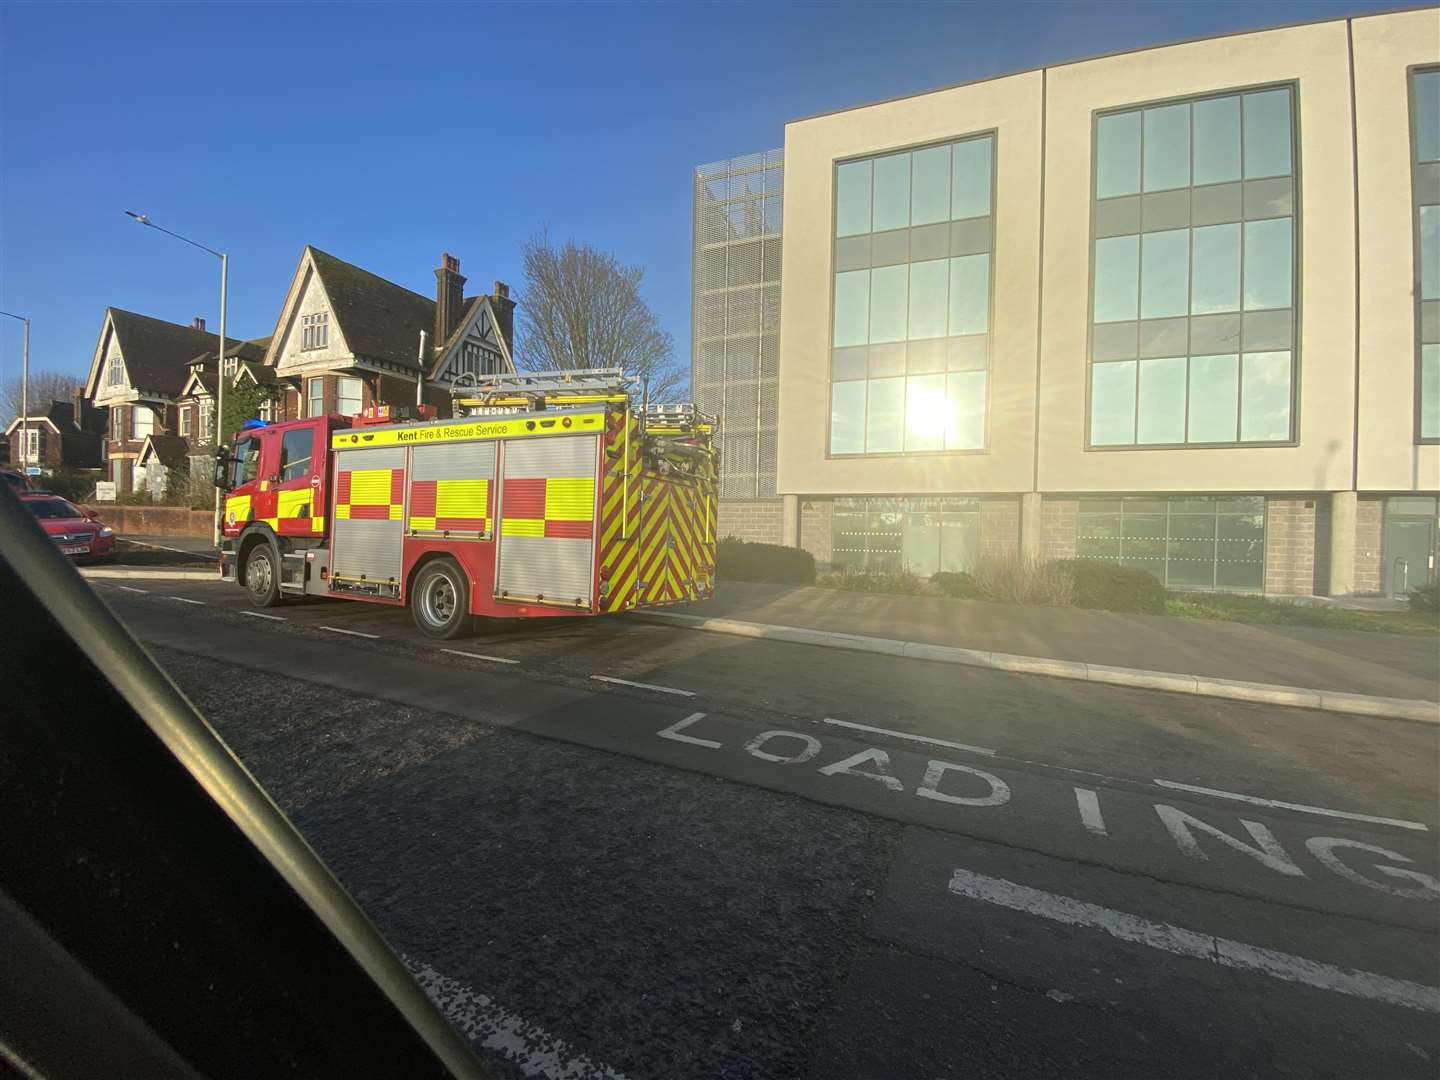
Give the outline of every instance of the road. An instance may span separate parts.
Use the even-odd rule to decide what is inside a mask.
[[[1229,702],[706,634],[626,619],[519,623],[444,646],[419,637],[405,613],[358,603],[306,601],[256,613],[233,585],[96,579],[97,589],[270,790],[500,1075],[667,1077],[1433,1076],[1440,1065],[1440,885],[1437,881],[1439,727]]]

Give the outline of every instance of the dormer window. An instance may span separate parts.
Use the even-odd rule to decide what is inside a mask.
[[[500,358],[498,354],[472,341],[466,341],[462,346],[461,356],[457,365],[457,374],[469,374],[477,377],[498,374],[500,370]]]
[[[310,315],[302,316],[302,350],[307,350],[323,348],[328,344],[328,313],[322,312]]]
[[[226,377],[233,377],[237,370],[238,362],[238,358],[233,356],[224,357],[222,364],[222,374]]]

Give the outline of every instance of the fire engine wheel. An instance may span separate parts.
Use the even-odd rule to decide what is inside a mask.
[[[468,585],[465,576],[455,563],[446,558],[428,564],[421,570],[414,583],[410,600],[413,619],[418,629],[427,636],[440,639],[451,639],[464,635],[470,628]]]
[[[260,607],[275,606],[280,601],[279,579],[273,551],[267,543],[261,542],[252,547],[246,558],[245,569],[245,582],[249,597],[253,605]]]

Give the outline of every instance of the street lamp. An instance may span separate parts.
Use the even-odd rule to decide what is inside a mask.
[[[152,222],[146,214],[126,210],[125,213],[140,224],[159,231],[217,257],[220,261],[221,270],[220,283],[220,317],[219,334],[220,344],[218,352],[215,421],[212,433],[218,448],[221,444],[220,436],[223,411],[224,364],[226,348],[226,331],[228,272],[228,255],[210,248]],[[221,524],[221,490],[217,487],[215,493],[214,518],[211,541],[218,547],[220,542]]]
[[[24,329],[22,361],[22,394],[21,427],[22,470],[28,475],[29,459],[28,434],[28,383],[30,318],[0,310],[0,314],[22,322]]]

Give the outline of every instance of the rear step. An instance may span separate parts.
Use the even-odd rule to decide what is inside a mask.
[[[306,552],[301,552],[283,553],[279,588],[282,593],[304,594],[306,574]]]

